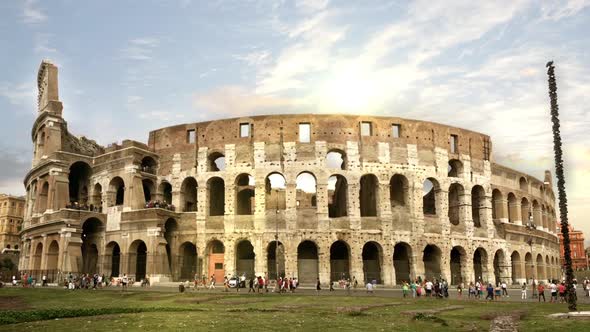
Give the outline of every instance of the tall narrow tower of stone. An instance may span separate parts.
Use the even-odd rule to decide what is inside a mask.
[[[40,163],[53,153],[61,149],[62,139],[62,125],[64,121],[62,117],[62,112],[63,106],[59,99],[58,88],[58,68],[47,60],[43,60],[40,66],[37,79],[38,87],[38,116],[34,123],[32,130],[32,140],[34,145],[33,168]]]

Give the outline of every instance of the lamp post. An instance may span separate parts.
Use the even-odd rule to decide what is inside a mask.
[[[529,233],[529,238],[527,242],[529,244],[532,258],[531,260],[532,272],[532,296],[533,298],[537,298],[536,286],[535,281],[535,266],[534,264],[535,260],[533,250],[533,231],[536,230],[536,225],[533,221],[533,217],[531,213],[529,216],[529,221],[526,225],[526,227]]]

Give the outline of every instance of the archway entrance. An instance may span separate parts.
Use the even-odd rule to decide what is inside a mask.
[[[410,260],[411,254],[411,250],[410,246],[406,243],[399,243],[394,246],[393,262],[396,279],[396,284],[401,284],[404,282],[410,282],[411,280]]]
[[[135,271],[135,281],[140,281],[146,277],[147,257],[147,247],[145,243],[141,240],[136,240],[131,244],[129,252],[129,271]]]
[[[59,243],[55,240],[53,241],[52,241],[48,249],[47,254],[47,270],[52,271],[54,271],[58,269],[59,247]]]
[[[166,222],[164,226],[164,237],[166,241],[166,247],[165,245],[167,259],[168,263],[168,268],[173,279],[174,280],[178,279],[179,270],[177,264],[173,264],[174,257],[172,257],[172,250],[171,248],[175,247],[174,242],[175,242],[176,234],[178,229],[178,225],[175,219],[169,218]]]
[[[105,264],[107,265],[105,269],[107,273],[110,271],[110,276],[114,277],[118,277],[120,273],[120,254],[121,252],[118,243],[113,241],[108,244],[106,248]]]
[[[493,261],[494,269],[494,273],[495,283],[497,284],[505,281],[508,283],[508,281],[503,279],[505,279],[505,266],[504,268],[505,261],[504,252],[501,250],[497,250],[494,256],[494,263]]]
[[[484,280],[488,281],[486,276],[484,279],[484,274],[487,274],[487,254],[485,250],[482,248],[477,248],[475,252],[474,253],[473,261],[474,271],[475,280]]]
[[[208,272],[210,276],[214,276],[216,281],[220,281],[223,280],[225,274],[224,257],[224,252],[225,248],[222,242],[217,240],[214,240],[209,243],[208,248]]]
[[[522,266],[520,255],[517,251],[514,251],[511,256],[512,279],[514,285],[520,283],[520,280],[523,279]]]
[[[364,280],[365,282],[369,282],[375,280],[380,284],[382,283],[381,272],[381,253],[380,246],[373,242],[369,242],[364,245],[362,253],[363,264]]]
[[[465,252],[463,248],[459,247],[454,247],[451,251],[450,265],[451,271],[451,285],[457,285],[463,281],[462,274],[462,269],[465,257]]]
[[[300,283],[315,283],[319,275],[319,269],[318,252],[317,247],[314,242],[310,241],[304,241],[299,244],[297,251],[298,257],[298,276]]]
[[[34,256],[33,257],[33,270],[37,271],[41,270],[41,265],[43,249],[43,245],[42,243],[38,243],[36,247]]]
[[[437,246],[433,245],[427,245],[424,250],[423,255],[423,259],[425,274],[425,279],[432,280],[436,278],[441,278],[441,250]]]
[[[269,243],[267,250],[267,266],[268,274],[269,278],[275,280],[279,277],[285,277],[285,266],[284,247],[282,243],[278,241],[278,252],[277,249],[276,240]],[[278,269],[279,273],[277,277],[277,253],[278,255]]]
[[[330,249],[330,263],[331,279],[332,281],[349,278],[350,274],[349,252],[348,245],[343,241],[340,240],[333,243]]]
[[[197,271],[197,253],[196,246],[190,242],[186,242],[181,245],[180,250],[180,280],[193,280],[194,277]]]
[[[82,271],[85,273],[94,274],[98,272],[98,243],[100,243],[100,234],[103,230],[102,222],[98,219],[94,218],[90,218],[84,222],[82,229]]]
[[[246,240],[242,240],[237,244],[236,249],[236,272],[238,276],[244,275],[248,278],[254,276],[255,272],[254,266],[255,262],[255,255],[253,246],[250,241]]]

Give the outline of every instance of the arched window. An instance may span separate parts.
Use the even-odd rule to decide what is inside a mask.
[[[316,181],[315,177],[312,173],[306,172],[302,172],[297,176],[296,181],[296,191],[297,209],[303,209],[316,208]]]
[[[472,188],[471,196],[472,214],[472,219],[475,227],[481,227],[482,221],[484,221],[485,215],[485,191],[482,186],[477,185]]]
[[[437,182],[433,178],[429,178],[424,181],[423,188],[423,215],[437,215],[436,206],[436,193],[439,187]]]
[[[348,197],[347,189],[348,191],[347,181],[345,177],[341,175],[333,175],[329,177],[327,189],[328,189],[328,198],[329,218],[335,218],[347,216],[347,201]]]
[[[110,206],[117,205],[123,205],[124,203],[125,188],[125,184],[122,178],[118,177],[114,177],[110,182],[109,187],[109,191],[111,195],[110,204],[109,203]]]
[[[405,206],[407,197],[408,185],[408,181],[405,176],[399,174],[395,174],[390,181],[390,197],[392,209],[399,206]]]
[[[153,157],[147,156],[142,159],[141,164],[141,171],[144,172],[152,174],[156,174],[157,168],[157,164]]]
[[[70,166],[68,178],[69,184],[69,196],[70,204],[77,203],[81,206],[88,203],[88,188],[90,184],[89,179],[90,181],[91,170],[90,166],[84,162],[76,162]]]
[[[223,216],[225,213],[225,187],[224,180],[219,177],[214,177],[208,180],[209,202],[209,216]]]
[[[449,221],[454,225],[459,225],[461,218],[461,210],[460,208],[462,204],[461,200],[462,200],[464,194],[464,190],[462,186],[457,183],[452,183],[449,189],[448,196],[448,213]]]
[[[519,182],[519,186],[521,191],[528,191],[528,183],[525,177],[520,177]]]
[[[326,163],[328,168],[335,169],[339,169],[343,170],[346,169],[346,155],[343,150],[333,149],[327,153],[326,158]]]
[[[254,177],[248,174],[240,174],[236,179],[235,187],[236,193],[235,198],[236,196],[236,215],[250,215],[254,214],[255,200],[255,186]]]
[[[451,177],[460,177],[463,172],[463,165],[461,161],[456,159],[450,159],[448,163],[448,176]]]
[[[265,180],[266,202],[266,210],[286,210],[286,181],[283,175],[279,173],[272,173],[267,176]]]
[[[222,153],[218,152],[212,152],[208,157],[208,171],[214,172],[219,171],[224,171],[226,167],[225,161],[225,157]]]

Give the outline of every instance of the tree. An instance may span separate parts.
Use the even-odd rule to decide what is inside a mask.
[[[572,267],[572,263],[570,245],[569,228],[567,208],[567,199],[565,189],[565,183],[562,152],[562,144],[560,132],[560,125],[557,98],[557,89],[553,61],[551,61],[546,64],[547,69],[550,101],[553,136],[554,143],[555,169],[557,180],[558,196],[560,213],[561,231],[563,238],[564,256],[565,260],[568,309],[571,311],[577,311],[577,300],[575,290],[573,284],[574,275]]]

